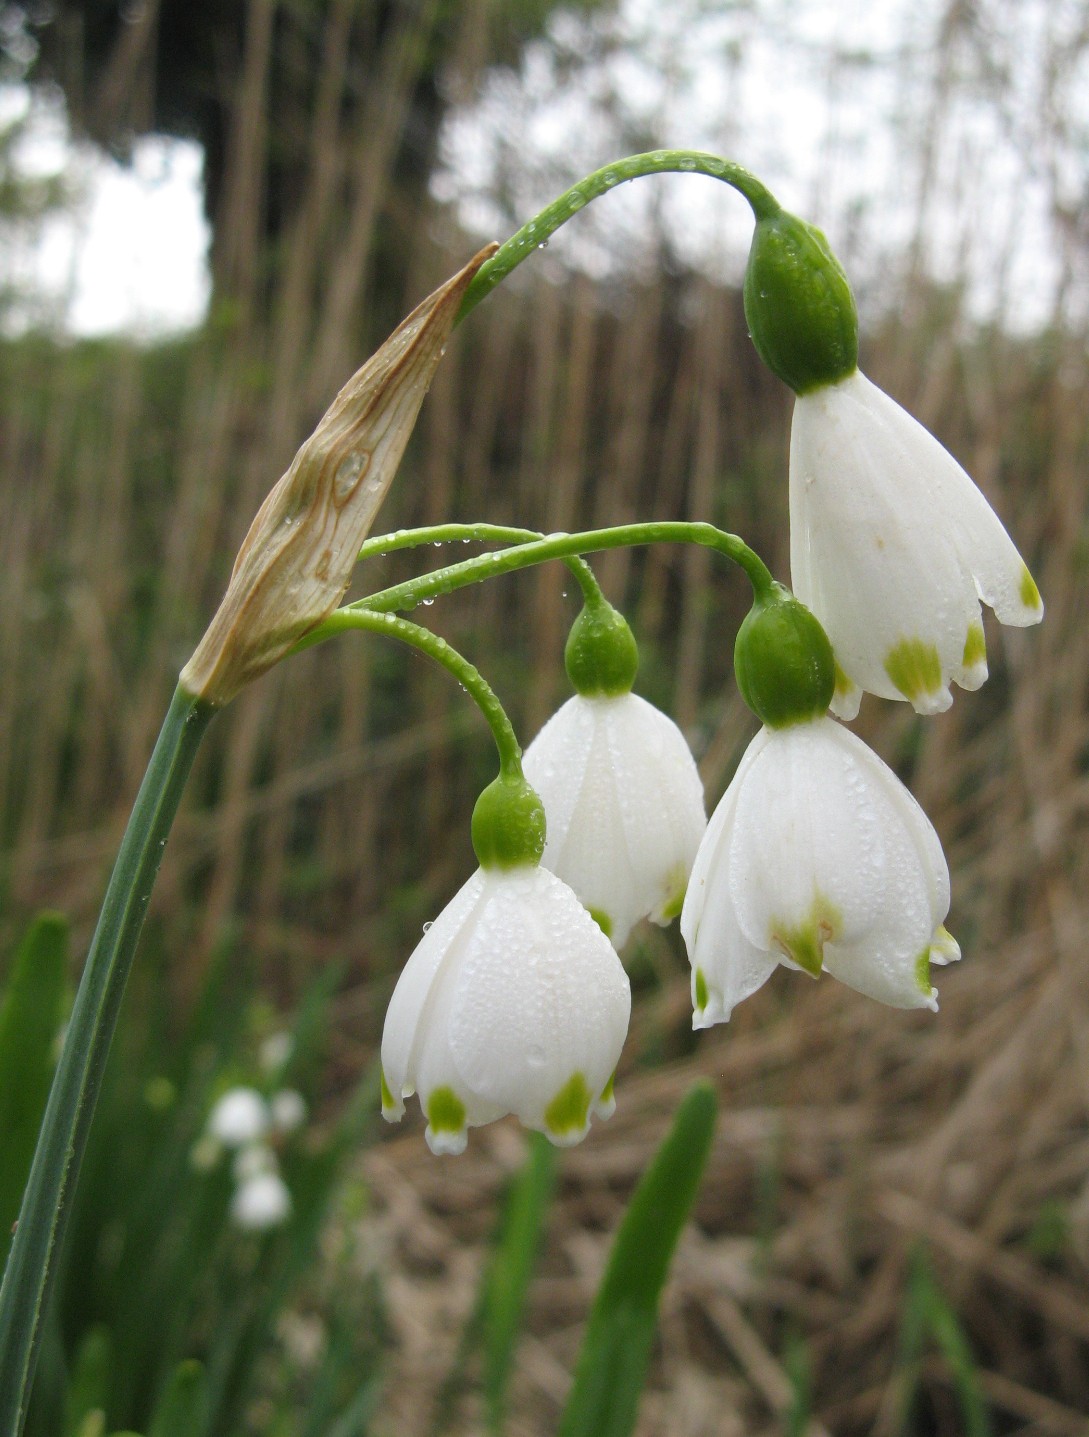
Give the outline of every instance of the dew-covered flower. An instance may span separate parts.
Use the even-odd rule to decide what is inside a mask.
[[[240,1085],[225,1092],[215,1104],[207,1120],[206,1132],[224,1147],[240,1148],[260,1141],[268,1131],[271,1120],[268,1104],[258,1090]]]
[[[966,472],[926,429],[856,369],[845,377],[797,395],[790,450],[791,573],[794,592],[819,618],[832,642],[838,666],[834,711],[848,719],[857,714],[862,689],[886,698],[909,700],[920,713],[938,713],[951,705],[950,682],[974,690],[986,680],[987,666],[980,600],[991,606],[1001,623],[1022,626],[1038,623],[1044,611],[1037,587],[1003,525]]]
[[[656,923],[668,923],[680,910],[691,866],[706,826],[702,783],[686,741],[675,723],[649,703],[630,692],[615,697],[586,697],[577,693],[550,719],[527,750],[523,761],[526,777],[542,797],[547,817],[547,834],[542,863],[569,884],[619,950],[636,922],[649,915]]]
[[[614,949],[568,887],[547,870],[527,863],[512,867],[486,867],[476,871],[429,928],[402,972],[387,1013],[382,1044],[382,1114],[392,1122],[403,1116],[404,1098],[416,1091],[427,1119],[426,1140],[435,1153],[457,1153],[466,1147],[467,1129],[511,1113],[561,1146],[576,1143],[587,1133],[591,1114],[607,1118],[613,1110],[612,1078],[627,1030],[630,1008],[630,986]]]
[[[292,1206],[290,1193],[280,1174],[274,1170],[262,1170],[244,1178],[237,1187],[230,1202],[229,1215],[232,1222],[244,1231],[261,1232],[281,1225],[290,1217]]]
[[[862,993],[896,1007],[937,1009],[937,994],[930,981],[930,966],[959,959],[959,947],[943,926],[950,900],[948,870],[938,837],[916,800],[883,762],[858,737],[827,716],[773,730],[764,727],[749,746],[728,789],[712,817],[694,865],[680,922],[691,964],[695,1028],[727,1020],[734,1006],[762,986],[779,962],[818,977],[822,969]]]

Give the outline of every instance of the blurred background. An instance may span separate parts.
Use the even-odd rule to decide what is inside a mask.
[[[0,10],[0,952],[12,953],[36,910],[67,915],[74,979],[124,823],[177,674],[213,611],[252,513],[344,380],[417,301],[489,238],[503,238],[564,186],[613,157],[659,145],[711,149],[753,168],[788,207],[823,225],[857,288],[864,368],[964,462],[1015,536],[1048,604],[1042,629],[988,633],[991,681],[935,720],[868,698],[857,727],[912,787],[946,843],[963,964],[940,975],[941,1016],[888,1012],[837,985],[780,973],[723,1028],[693,1038],[686,961],[677,933],[640,929],[625,954],[637,998],[612,1121],[561,1160],[508,1398],[507,1432],[553,1431],[611,1231],[683,1092],[698,1074],[714,1080],[724,1112],[694,1221],[678,1252],[639,1428],[641,1434],[1055,1433],[1083,1437],[1089,1423],[1089,608],[1089,9],[1084,0],[722,0],[464,0],[10,0]],[[291,660],[237,700],[211,729],[162,869],[40,1380],[36,1431],[82,1433],[148,1425],[169,1359],[200,1357],[218,1375],[208,1432],[476,1433],[483,1423],[470,1331],[505,1184],[525,1159],[524,1137],[509,1123],[474,1133],[462,1159],[431,1159],[418,1120],[378,1133],[374,1060],[387,998],[416,937],[473,867],[467,816],[494,763],[484,726],[447,676],[376,640],[345,640]],[[663,176],[608,194],[522,268],[453,336],[381,522],[384,527],[478,518],[551,530],[653,517],[708,519],[744,534],[785,581],[789,392],[761,368],[746,334],[739,289],[751,221],[736,195],[700,176]],[[754,728],[729,673],[745,585],[704,552],[613,552],[594,565],[641,641],[640,692],[673,713],[691,738],[713,806]],[[561,650],[577,605],[559,568],[516,576],[435,604],[427,621],[480,664],[528,740],[567,693]],[[230,1083],[279,1084],[293,1061],[310,1117],[281,1158],[295,1213],[276,1235],[231,1234],[227,1172],[203,1176],[188,1158],[215,1095]],[[370,589],[406,576],[429,554],[377,561],[359,581]],[[295,1034],[272,1066],[260,1056],[281,1031]]]

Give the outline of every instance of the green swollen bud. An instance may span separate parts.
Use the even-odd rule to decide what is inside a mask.
[[[631,692],[638,668],[639,656],[636,641],[623,615],[603,598],[586,602],[571,628],[565,648],[565,664],[569,678],[577,693],[585,697],[613,697]]]
[[[761,359],[799,395],[846,378],[857,369],[858,345],[857,313],[848,280],[821,231],[783,210],[756,223],[744,284],[744,310],[752,338]]]
[[[537,793],[520,773],[513,775],[502,773],[480,793],[474,808],[471,827],[473,846],[480,866],[485,869],[508,869],[524,865],[537,866],[544,849],[546,828],[544,807]]]
[[[734,652],[735,676],[743,698],[762,723],[775,730],[826,714],[834,694],[835,664],[831,644],[817,618],[784,587],[776,583],[768,595],[757,599],[738,632]]]

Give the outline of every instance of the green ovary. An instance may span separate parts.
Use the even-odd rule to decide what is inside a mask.
[[[700,1011],[706,1010],[709,999],[708,985],[704,974],[701,968],[696,968],[694,977],[695,1008]]]
[[[1042,608],[1042,600],[1037,586],[1027,567],[1023,565],[1019,585],[1019,596],[1024,607],[1031,610],[1036,610]]]
[[[560,1138],[583,1132],[586,1128],[591,1097],[585,1078],[581,1072],[576,1072],[559,1091],[546,1108],[544,1116],[546,1127],[550,1133]],[[611,1081],[606,1091],[611,1088]]]
[[[434,1133],[459,1133],[464,1130],[466,1122],[466,1107],[449,1086],[444,1086],[433,1090],[428,1101],[427,1114],[430,1126]]]
[[[819,976],[823,965],[823,951],[825,943],[833,939],[842,926],[842,914],[823,895],[817,894],[808,916],[802,923],[792,928],[773,920],[770,931],[770,946],[778,948],[800,968],[815,978]]]
[[[976,623],[971,625],[968,630],[963,651],[962,662],[965,669],[972,669],[986,662],[986,647],[984,631],[981,624]]]
[[[916,984],[920,992],[926,997],[930,997],[933,990],[930,980],[930,949],[928,945],[918,955],[915,962],[915,974]]]
[[[936,647],[919,639],[904,639],[897,644],[888,652],[884,665],[886,673],[899,692],[912,702],[924,694],[934,694],[943,688],[941,660]]]

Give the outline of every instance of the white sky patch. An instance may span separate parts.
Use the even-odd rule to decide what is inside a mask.
[[[56,104],[38,103],[14,156],[17,171],[31,178],[64,173],[72,189],[72,203],[33,226],[0,230],[0,274],[16,293],[4,320],[6,328],[17,330],[46,316],[53,325],[72,335],[89,336],[123,332],[149,340],[194,327],[204,319],[210,292],[207,258],[211,233],[202,209],[202,149],[195,143],[156,135],[136,140],[130,162],[123,165],[89,145],[75,145],[69,137],[62,112]],[[26,89],[10,86],[0,93],[0,125],[27,114],[30,102]]]
[[[705,149],[746,164],[790,208],[823,227],[850,274],[865,316],[899,302],[910,268],[963,289],[967,316],[1030,329],[1063,314],[1074,321],[1089,318],[1089,61],[1082,0],[977,0],[968,32],[949,41],[941,29],[949,10],[942,0],[677,0],[619,0],[615,8],[590,17],[555,11],[546,39],[527,45],[517,72],[501,67],[485,74],[476,101],[452,108],[443,126],[433,191],[470,233],[502,239],[582,175],[626,153],[665,147]],[[152,136],[139,140],[127,167],[69,140],[59,105],[40,100],[18,158],[28,174],[66,169],[81,193],[70,213],[50,219],[34,236],[0,228],[0,281],[17,280],[28,301],[5,312],[8,329],[42,317],[75,334],[132,333],[151,338],[200,324],[209,301],[208,229],[201,207],[201,150],[193,143]],[[537,267],[558,278],[577,268],[597,279],[650,279],[666,255],[728,283],[740,281],[752,228],[747,206],[724,186],[702,177],[666,175],[620,186],[554,237]],[[0,87],[0,125],[31,102],[24,86]]]

